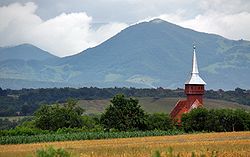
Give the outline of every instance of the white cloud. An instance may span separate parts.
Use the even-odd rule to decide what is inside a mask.
[[[58,55],[63,56],[73,53],[76,53],[96,44],[95,41],[91,41],[89,40],[89,36],[91,36],[90,27],[90,23],[92,19],[85,14],[87,13],[78,13],[64,14],[64,13],[52,19],[45,21],[33,28],[33,30],[30,36],[30,41],[35,45],[37,45],[42,48],[44,47],[45,48],[51,52],[58,53]]]
[[[204,0],[199,2],[199,7],[200,7],[205,11],[203,12],[212,11],[228,14],[233,14],[248,11],[250,10],[250,1],[248,0]]]
[[[239,39],[250,40],[250,30],[249,32],[250,24],[250,13],[248,12],[240,12],[232,14],[229,14],[212,11],[209,11],[203,14],[200,14],[192,18],[187,19],[184,14],[186,14],[182,12],[173,14],[163,14],[159,16],[151,18],[146,18],[147,21],[154,18],[160,18],[164,20],[168,21],[187,28],[193,29],[197,31],[211,33],[218,34],[230,39],[234,39],[237,40]]]
[[[139,10],[153,10],[161,12],[157,15],[151,14],[152,15],[145,14],[144,18],[140,19],[137,23],[145,21],[149,21],[155,18],[159,18],[169,22],[174,23],[183,27],[193,29],[197,31],[218,34],[230,39],[238,40],[239,39],[250,40],[250,30],[249,32],[250,24],[250,1],[246,0],[207,0],[201,1],[197,0],[187,1],[183,2],[182,0],[166,0],[154,2],[151,0],[144,0],[142,3],[140,0],[135,4],[138,6],[144,4],[144,8],[136,8]],[[162,8],[163,4],[172,4],[167,6],[167,7],[171,6],[171,10],[175,10],[171,12],[167,10],[163,11]]]
[[[116,33],[121,31],[123,29],[127,27],[128,27],[128,25],[124,23],[120,23],[114,22],[115,23],[110,23],[103,25],[96,30],[92,32],[91,40],[92,38],[92,40],[98,42],[96,43],[100,43],[110,38],[116,34]]]
[[[27,2],[25,6],[23,6],[18,3],[15,3],[8,6],[4,6],[0,8],[0,36],[1,36],[0,40],[0,44],[1,46],[10,45],[15,45],[19,43],[20,42],[28,42],[26,36],[27,38],[27,34],[29,34],[33,27],[34,27],[41,23],[42,21],[39,17],[34,14],[35,11],[37,7],[32,3],[28,3]]]
[[[123,23],[111,23],[100,26],[97,30],[91,28],[92,17],[90,17],[84,12],[67,14],[63,13],[51,19],[44,21],[38,16],[35,13],[37,6],[33,3],[30,2],[23,5],[17,3],[6,6],[0,7],[0,35],[1,37],[0,42],[0,46],[4,46],[15,45],[23,43],[30,43],[54,54],[60,56],[65,56],[74,54],[80,52],[85,49],[95,46],[111,37],[126,27],[128,26]]]

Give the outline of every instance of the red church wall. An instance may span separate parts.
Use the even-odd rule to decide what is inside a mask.
[[[190,84],[186,84],[185,87],[185,94],[188,94],[186,95],[191,94],[199,94],[203,95],[204,93],[204,85]]]
[[[190,108],[191,104],[197,100],[201,103],[203,103],[203,95],[200,95],[197,94],[193,95],[187,95],[187,104],[188,102]]]
[[[204,89],[204,85],[190,84],[186,84],[185,87],[185,93],[187,96],[187,103],[189,104],[188,106],[190,107],[196,99],[201,103],[203,104],[203,95],[205,91]]]
[[[186,113],[190,111],[191,110],[195,102],[198,102],[198,104],[195,104],[197,107],[201,107],[203,103],[203,95],[205,91],[204,86],[205,85],[198,85],[186,84],[185,87],[185,93],[187,96],[187,100],[182,100],[177,102],[177,103],[171,112],[170,115],[173,119],[176,119],[179,124],[181,121],[181,117],[183,113]]]

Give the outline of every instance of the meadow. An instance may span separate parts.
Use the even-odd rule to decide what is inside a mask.
[[[101,157],[99,156],[108,157],[124,157],[128,156],[137,157],[149,157],[153,155],[156,151],[160,152],[161,156],[167,156],[166,152],[170,147],[173,148],[173,154],[181,156],[192,156],[192,153],[199,156],[203,155],[208,156],[217,155],[215,156],[222,157],[249,156],[250,152],[250,131],[246,132],[233,132],[211,133],[188,134],[184,135],[162,136],[143,137],[133,138],[106,139],[102,140],[86,140],[74,141],[56,142],[38,143],[30,144],[4,145],[0,145],[0,157],[18,157],[35,156],[36,150],[50,146],[57,148],[63,148],[68,151],[71,152],[72,156],[81,157]]]
[[[143,97],[138,97],[139,103],[146,112],[151,113],[155,113],[159,112],[170,113],[173,108],[177,102],[181,99],[186,99],[184,98],[175,98],[171,97],[163,98]],[[106,107],[110,104],[110,99],[102,99],[98,100],[79,100],[78,103],[81,107],[85,109],[87,114],[104,112]],[[204,99],[204,106],[209,109],[214,109],[229,108],[234,109],[238,108],[246,110],[250,110],[250,106],[244,105],[239,104],[239,103],[222,100],[210,99]]]

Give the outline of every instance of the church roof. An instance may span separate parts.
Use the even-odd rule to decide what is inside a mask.
[[[170,113],[171,118],[172,117],[176,117],[179,113],[180,114],[181,111],[184,107],[187,111],[186,106],[186,102],[188,101],[184,100],[179,100],[176,104],[175,106]]]
[[[197,98],[190,107],[188,111],[192,111],[191,110],[199,107],[202,106],[202,102],[201,104]]]
[[[203,80],[199,75],[197,60],[196,56],[195,45],[193,48],[193,54],[192,69],[191,76],[189,78],[186,82],[185,84],[197,84],[204,85],[206,84],[204,80],[203,82]]]

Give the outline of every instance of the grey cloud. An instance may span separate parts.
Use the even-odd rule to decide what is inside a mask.
[[[8,29],[1,29],[8,18],[11,19],[12,14],[0,13],[0,27],[0,34],[6,38],[4,40],[0,38],[0,45],[11,45],[23,42],[31,42],[37,45],[60,55],[68,55],[73,52],[64,52],[56,47],[62,43],[53,44],[47,43],[42,38],[47,38],[42,34],[38,33],[37,27],[43,30],[45,34],[51,31],[44,26],[49,21],[55,22],[54,20],[59,17],[67,22],[71,16],[76,15],[80,18],[86,19],[82,12],[92,19],[87,22],[79,23],[73,20],[76,25],[75,27],[83,31],[67,35],[63,34],[66,39],[71,41],[65,45],[64,51],[73,50],[75,54],[78,50],[79,51],[95,45],[102,42],[127,26],[143,20],[159,17],[182,26],[204,32],[216,33],[232,39],[239,39],[241,38],[250,40],[250,32],[248,28],[250,28],[250,0],[191,0],[187,1],[181,0],[99,0],[55,0],[51,1],[47,0],[7,0],[5,1],[0,1],[0,8],[6,7],[14,2],[17,2],[24,5],[28,2],[33,2],[37,7],[35,11],[31,14],[24,16],[25,22],[19,19],[19,23],[9,25]],[[77,34],[82,34],[84,29],[80,29],[84,26],[84,27],[88,28],[82,39]],[[26,37],[25,33],[29,30],[33,30],[30,36]],[[35,36],[39,36],[40,34],[42,40],[36,40]],[[69,30],[72,26],[66,25],[65,29]],[[56,41],[58,36],[54,34]],[[23,15],[21,11],[17,14]],[[102,36],[98,35],[100,34],[105,34]],[[56,24],[54,23],[54,29]],[[73,43],[79,43],[76,45]]]

